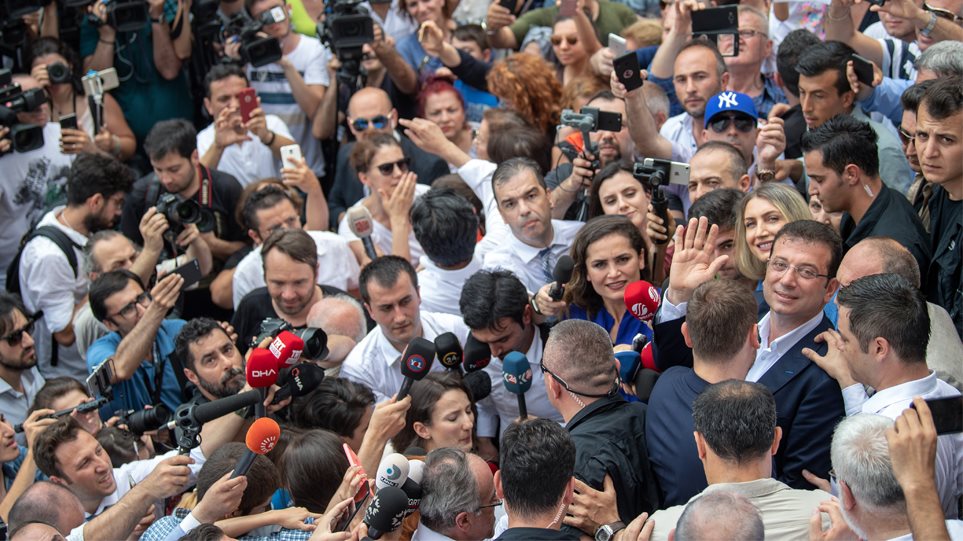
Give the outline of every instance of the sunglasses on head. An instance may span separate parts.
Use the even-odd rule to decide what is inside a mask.
[[[24,334],[33,334],[36,320],[40,318],[40,314],[29,317],[27,324],[20,328],[12,331],[8,334],[6,336],[0,337],[0,341],[6,341],[10,347],[17,347],[22,341]]]
[[[560,46],[563,40],[567,41],[570,46],[573,46],[578,43],[578,37],[573,35],[562,37],[564,36],[551,36],[550,40],[553,46]]]
[[[396,166],[401,173],[408,173],[410,161],[408,157],[394,162],[392,162],[381,164],[375,166],[381,174],[386,176],[392,174]]]
[[[748,133],[752,131],[756,126],[756,121],[748,116],[738,115],[728,115],[724,116],[718,116],[711,120],[709,124],[713,131],[717,133],[723,133],[729,129],[730,123],[734,123],[735,127],[739,132]]]
[[[383,129],[388,125],[389,119],[386,115],[378,115],[371,118],[358,118],[353,120],[351,124],[354,129],[358,131],[364,131],[373,126],[376,129]]]
[[[959,24],[963,23],[963,17],[948,10],[931,6],[928,3],[924,2],[923,6],[925,11],[931,12],[938,17],[951,21],[955,24]]]

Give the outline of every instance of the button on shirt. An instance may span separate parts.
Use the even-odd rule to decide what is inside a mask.
[[[463,269],[449,270],[440,268],[436,265],[426,256],[421,256],[420,261],[421,269],[418,273],[418,281],[421,286],[420,292],[422,309],[430,312],[445,313],[461,316],[459,305],[462,289],[466,280],[482,268],[481,258],[475,256]]]
[[[856,384],[846,387],[842,392],[847,416],[864,413],[881,415],[895,420],[910,406],[914,397],[920,396],[924,399],[931,399],[960,396],[960,391],[938,378],[931,370],[928,376],[878,391],[872,397],[868,396],[862,384]],[[939,435],[936,462],[936,475],[937,485],[946,518],[958,518],[957,498],[963,493],[963,433]]]
[[[341,377],[366,385],[375,395],[376,402],[386,401],[400,390],[404,379],[400,367],[401,352],[392,345],[384,334],[379,324],[350,352],[341,367]],[[432,341],[440,334],[453,331],[463,346],[469,331],[460,317],[447,314],[441,314],[422,311],[420,315],[424,339]],[[431,370],[444,370],[443,365],[439,362],[433,362]]]
[[[280,160],[275,158],[270,147],[262,143],[260,139],[252,132],[247,132],[251,140],[231,145],[224,149],[219,162],[215,167],[217,170],[234,176],[241,185],[245,186],[260,179],[277,177],[281,166]],[[203,156],[214,144],[215,138],[214,122],[197,134],[197,147],[199,155]],[[274,115],[265,115],[267,129],[278,135],[294,140],[288,128],[280,118]]]
[[[536,292],[544,285],[552,281],[552,269],[560,256],[568,253],[573,240],[577,232],[585,224],[582,222],[551,220],[554,233],[552,241],[548,248],[552,263],[548,269],[541,254],[545,248],[534,247],[523,242],[513,235],[509,236],[502,245],[493,249],[484,256],[484,267],[488,269],[500,268],[511,271],[518,277],[530,292]]]
[[[37,393],[44,385],[45,381],[35,366],[27,370],[23,371],[21,375],[21,382],[24,392],[18,392],[4,380],[0,378],[0,411],[5,417],[10,426],[23,423],[27,416],[27,411]],[[16,440],[21,445],[26,445],[25,434],[21,432],[16,434]]]

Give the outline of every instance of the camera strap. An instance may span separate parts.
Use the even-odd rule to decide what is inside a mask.
[[[212,176],[209,168],[203,165],[199,165],[199,173],[201,177],[201,185],[197,195],[198,202],[204,207],[211,208],[213,197],[213,187]]]
[[[146,373],[142,373],[143,379],[146,387],[151,397],[151,404],[159,404],[164,375],[164,370],[166,366],[166,358],[161,356],[156,340],[152,346],[154,375],[152,384]]]

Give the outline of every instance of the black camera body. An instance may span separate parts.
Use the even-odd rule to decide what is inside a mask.
[[[360,5],[361,0],[329,0],[325,6],[325,18],[324,23],[317,26],[318,37],[327,47],[333,51],[342,65],[337,74],[339,80],[350,85],[355,83],[361,71],[360,63],[363,57],[362,45],[374,41],[374,33],[373,22],[367,9]]]
[[[47,65],[48,80],[53,84],[61,84],[70,82],[73,74],[70,68],[66,64],[59,62],[55,62]]]
[[[47,101],[43,89],[31,89],[24,92],[19,84],[12,83],[12,76],[9,70],[0,70],[0,125],[10,128],[9,138],[11,139],[12,149],[17,152],[26,152],[40,148],[44,145],[43,128],[38,125],[18,123],[17,113],[36,111]]]
[[[118,32],[135,32],[144,29],[150,19],[148,2],[144,0],[107,0],[107,19],[106,23]],[[87,18],[89,23],[97,27],[104,23],[96,16],[88,13]],[[81,3],[77,0],[76,5],[82,6],[91,2]]]
[[[289,323],[279,318],[266,318],[261,322],[257,337],[251,342],[251,348],[255,348],[267,338],[274,338],[284,331],[288,331],[302,339],[305,345],[301,357],[311,360],[322,360],[328,355],[327,342],[327,335],[323,329],[313,327],[295,328]]]
[[[171,234],[178,235],[183,229],[184,225],[196,224],[200,232],[208,232],[214,230],[214,218],[211,212],[193,200],[183,200],[171,193],[164,193],[159,198],[155,205],[157,212],[165,216],[169,222]]]

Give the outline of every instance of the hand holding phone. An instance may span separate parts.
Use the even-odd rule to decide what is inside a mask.
[[[560,0],[559,4],[558,17],[575,17],[577,10],[577,0]]]
[[[255,89],[251,88],[246,88],[237,94],[239,102],[239,110],[242,122],[246,124],[250,121],[253,110],[259,106]]]
[[[853,67],[859,82],[871,88],[873,87],[874,73],[874,67],[873,62],[855,53],[850,56],[853,63]]]
[[[641,75],[641,69],[635,51],[630,51],[618,57],[613,60],[613,70],[620,82],[625,86],[627,91],[631,91],[640,88],[644,82]]]

